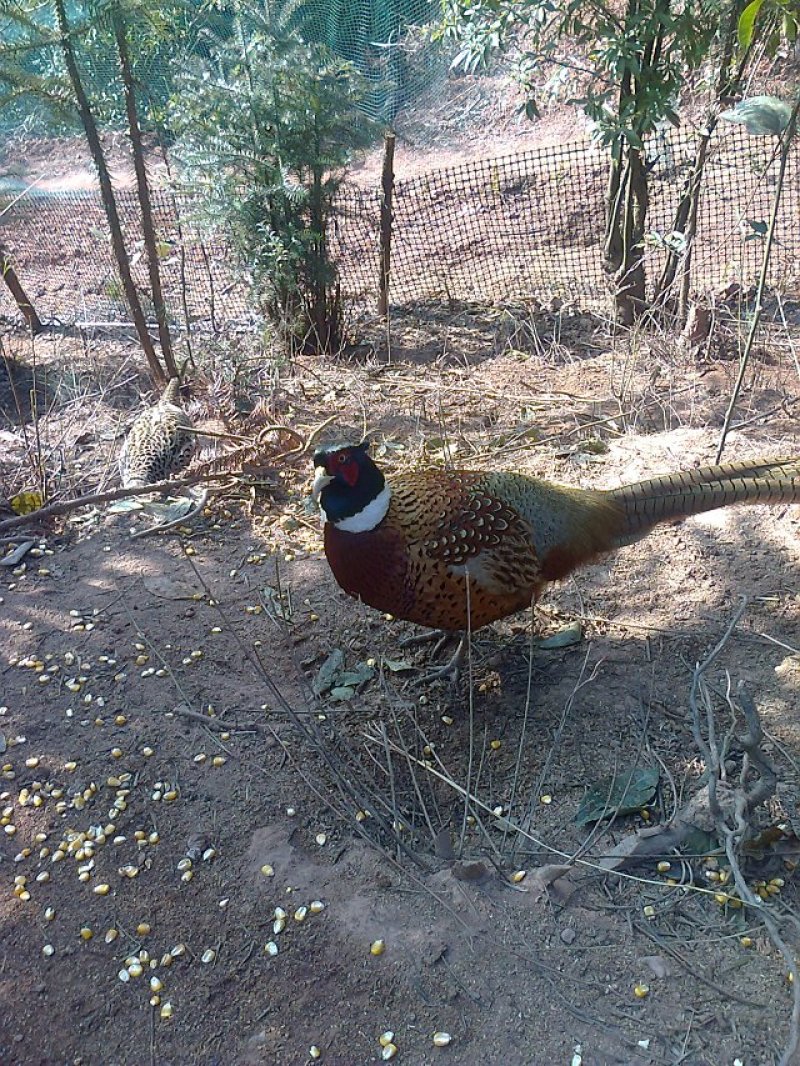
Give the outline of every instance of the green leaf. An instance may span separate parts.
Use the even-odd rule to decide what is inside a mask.
[[[740,223],[740,229],[745,241],[756,239],[765,239],[768,233],[768,222],[761,220],[754,220],[747,218]],[[749,233],[747,228],[749,226]]]
[[[44,501],[41,493],[35,491],[19,492],[10,501],[12,509],[16,515],[23,516],[30,514],[42,507]]]
[[[612,816],[633,813],[652,800],[659,782],[659,771],[653,768],[635,768],[618,771],[616,775],[598,782],[584,797],[575,816],[575,821],[578,826],[583,826]]]
[[[787,126],[790,120],[792,109],[788,104],[774,96],[756,96],[740,101],[733,109],[720,113],[720,118],[730,122],[744,124],[749,134],[779,136]]]
[[[344,655],[341,649],[336,648],[329,655],[320,668],[312,686],[312,690],[315,696],[321,696],[333,686],[344,665]]]
[[[737,31],[739,47],[743,50],[749,47],[752,41],[754,30],[754,24],[764,2],[764,0],[753,0],[744,10],[739,19]]]
[[[543,639],[538,642],[538,647],[543,650],[555,650],[574,645],[580,642],[583,636],[581,624],[576,621],[559,631],[548,637]]]

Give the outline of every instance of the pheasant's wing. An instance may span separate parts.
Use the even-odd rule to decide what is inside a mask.
[[[394,480],[390,519],[395,518],[405,534],[408,563],[407,579],[413,591],[418,613],[437,618],[442,628],[466,628],[468,622],[474,628],[530,605],[541,584],[541,568],[528,524],[515,509],[493,493],[485,475],[460,472],[456,475],[435,471]]]

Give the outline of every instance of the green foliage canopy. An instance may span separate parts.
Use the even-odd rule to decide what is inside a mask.
[[[516,49],[523,82],[533,98],[542,70],[554,65],[571,74],[571,83],[578,88],[572,99],[594,124],[599,141],[620,148],[623,142],[641,149],[645,137],[663,120],[676,121],[676,104],[686,72],[702,64],[711,49],[731,0],[687,0],[679,5],[666,0],[628,0],[622,5],[595,0],[569,0],[565,4],[546,0],[444,0],[443,33],[460,41],[461,48],[453,64],[475,71],[496,51]]]

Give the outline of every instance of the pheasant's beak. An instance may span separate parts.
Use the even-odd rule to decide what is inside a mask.
[[[324,466],[317,466],[315,469],[315,475],[312,490],[312,497],[319,507],[321,494],[325,487],[336,479],[328,473]]]

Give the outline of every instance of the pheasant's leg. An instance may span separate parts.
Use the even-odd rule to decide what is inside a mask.
[[[455,653],[445,665],[425,672],[411,683],[415,687],[439,680],[449,680],[454,687],[458,684],[461,669],[468,647],[469,635],[465,633],[461,638]],[[443,634],[447,637],[451,634]]]

